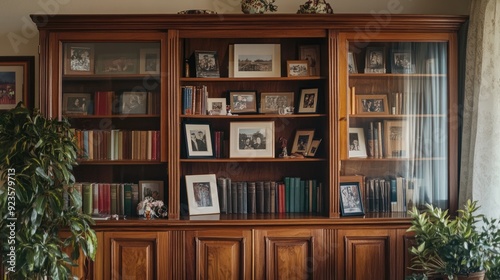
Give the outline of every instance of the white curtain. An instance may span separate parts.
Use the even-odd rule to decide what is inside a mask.
[[[461,208],[467,199],[478,200],[481,212],[491,217],[500,217],[500,0],[471,0],[470,23],[468,33],[466,64],[465,96],[464,105],[462,150],[460,188],[459,197],[459,204]]]

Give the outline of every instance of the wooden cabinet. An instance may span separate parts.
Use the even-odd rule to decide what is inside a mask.
[[[358,212],[361,207],[340,194],[340,176],[362,175],[361,185],[370,186],[372,180],[383,180],[401,179],[395,189],[411,193],[405,207],[429,202],[453,211],[457,210],[458,182],[458,56],[457,33],[466,16],[444,16],[390,15],[388,22],[370,15],[56,15],[36,23],[40,32],[40,89],[41,111],[49,117],[68,117],[76,130],[134,130],[158,131],[160,141],[155,158],[103,158],[82,160],[75,170],[76,180],[81,182],[134,183],[144,180],[160,180],[164,182],[164,199],[168,207],[168,219],[148,221],[135,217],[117,221],[99,221],[95,227],[100,237],[98,260],[93,266],[96,279],[118,278],[133,275],[162,279],[223,278],[256,279],[293,277],[323,279],[362,279],[368,275],[383,279],[403,279],[406,270],[408,242],[404,231],[411,225],[403,207],[394,212],[389,197],[375,207],[375,189],[362,189],[358,201],[365,205],[365,216],[361,219],[343,216],[343,210]],[[321,183],[320,195],[315,195],[319,209],[301,208],[270,213],[222,213],[213,220],[201,216],[195,221],[189,219],[185,175],[215,174],[216,178],[229,177],[234,182],[280,182],[289,176]],[[229,115],[191,114],[185,113],[184,87],[198,87],[207,91],[206,98],[222,99],[231,106],[230,92],[255,92],[254,112]],[[251,45],[260,51],[264,45],[279,46],[279,55],[271,59],[281,69],[272,75],[235,75],[238,64],[236,45]],[[189,154],[188,124],[209,125],[204,134],[223,131],[221,141],[229,151],[197,158]],[[267,157],[252,156],[238,145],[243,136],[254,133],[248,127],[238,130],[238,124],[273,123],[271,132],[266,133],[267,147],[262,151]],[[95,104],[97,91],[112,91],[119,97],[109,113],[82,112],[72,107],[76,97],[89,98]],[[286,158],[279,157],[284,145],[290,154],[302,138],[295,135],[304,131],[314,131],[306,140],[322,140],[313,156]],[[132,114],[124,102],[136,91],[158,94],[153,104],[158,111]],[[192,54],[200,53],[217,54],[218,75],[196,75]],[[295,76],[294,65],[300,68],[304,47],[314,49],[318,58],[313,75]],[[284,107],[264,113],[273,102],[265,97],[276,93],[293,93],[293,114],[285,114]],[[304,89],[314,89],[317,105],[315,110],[297,110],[305,101]],[[89,48],[92,59],[82,70],[70,53]],[[311,203],[298,191],[296,205]],[[188,77],[186,73],[186,60],[191,63]],[[377,146],[378,156],[369,148]]]

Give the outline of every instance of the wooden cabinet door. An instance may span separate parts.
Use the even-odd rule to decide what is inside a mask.
[[[339,230],[338,235],[338,243],[339,247],[338,254],[338,279],[355,280],[378,279],[392,279],[397,280],[396,273],[397,269],[396,258],[396,230],[380,229],[365,228],[367,229],[345,230]]]
[[[285,228],[283,229],[255,230],[255,260],[255,279],[284,279],[288,280],[295,279],[321,279],[324,277],[320,273],[324,271],[324,261],[322,244],[323,238],[323,231],[320,229],[303,229]]]
[[[169,279],[167,272],[169,264],[167,251],[168,233],[166,232],[104,232],[103,251],[103,255],[104,261],[103,270],[104,279],[135,279],[146,280]]]
[[[226,279],[228,280],[251,279],[252,275],[251,266],[251,256],[252,238],[250,230],[208,230],[204,231],[186,231],[186,271],[187,279]]]

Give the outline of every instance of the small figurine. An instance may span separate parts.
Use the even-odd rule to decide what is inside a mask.
[[[278,141],[280,142],[282,150],[281,154],[278,156],[281,158],[286,158],[288,157],[287,148],[287,139],[283,137],[280,137]]]

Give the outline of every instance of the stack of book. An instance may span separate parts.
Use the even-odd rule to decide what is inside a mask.
[[[366,178],[363,201],[365,206],[365,212],[405,212],[409,210],[414,206],[418,207],[423,205],[425,200],[427,203],[432,201],[429,194],[420,194],[425,192],[424,188],[421,185],[421,180],[417,178],[407,178],[400,176],[395,177],[381,178]]]
[[[208,95],[207,86],[202,85],[200,86],[181,86],[182,93],[183,115],[207,115],[207,101]]]

